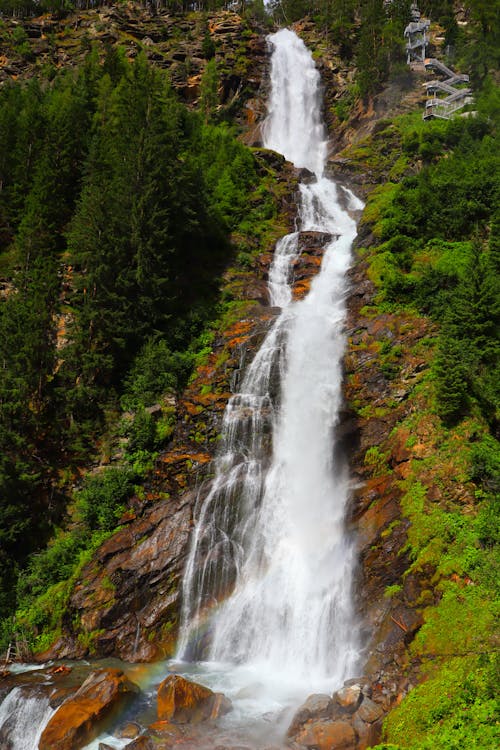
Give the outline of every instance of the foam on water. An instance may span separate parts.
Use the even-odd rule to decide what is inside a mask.
[[[316,176],[300,186],[298,229],[330,233],[321,268],[304,300],[293,302],[290,282],[292,263],[299,253],[299,232],[288,235],[277,244],[269,278],[270,303],[283,309],[245,372],[239,391],[230,399],[224,417],[221,445],[211,485],[200,488],[191,550],[184,579],[182,627],[178,658],[199,663],[198,667],[184,665],[188,672],[199,670],[197,678],[236,699],[236,711],[249,712],[256,716],[297,701],[310,692],[331,691],[355,671],[359,653],[358,636],[352,602],[353,546],[346,532],[344,519],[349,490],[348,467],[336,447],[335,434],[342,397],[346,279],[356,227],[354,213],[363,206],[350,190],[343,188],[341,196],[335,183],[324,175],[327,146],[321,118],[320,79],[309,51],[294,33],[285,29],[271,36],[272,53],[270,111],[263,130],[266,147],[278,151],[297,166],[306,168]]]

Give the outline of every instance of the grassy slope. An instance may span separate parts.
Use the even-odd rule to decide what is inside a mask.
[[[432,269],[437,287],[428,295],[443,294],[442,308],[453,303],[453,295],[467,271],[473,228],[450,230],[451,243],[442,237],[443,224],[435,226],[438,238],[428,238],[423,229],[395,242],[403,217],[397,212],[410,186],[401,179],[407,174],[422,182],[430,170],[439,171],[441,160],[461,159],[464,142],[450,143],[450,127],[445,124],[426,124],[418,112],[381,123],[372,135],[341,153],[353,173],[375,173],[380,184],[370,193],[363,219],[366,246],[358,250],[378,291],[373,307],[362,312],[371,319],[388,312],[405,316],[434,312],[426,335],[417,341],[418,354],[427,364],[417,385],[409,390],[409,408],[381,445],[366,456],[365,462],[373,465],[373,474],[388,472],[395,446],[405,449],[408,459],[397,483],[402,492],[401,513],[408,524],[407,543],[400,553],[409,553],[410,563],[399,586],[391,587],[386,596],[397,599],[407,576],[416,572],[424,583],[418,604],[423,611],[424,624],[407,650],[405,669],[412,683],[420,682],[390,714],[385,724],[386,747],[417,748],[494,748],[498,740],[494,698],[498,667],[495,619],[498,615],[498,521],[496,517],[494,492],[498,487],[498,444],[490,434],[496,421],[484,409],[470,382],[462,411],[453,421],[443,420],[436,360],[447,312],[428,300],[422,290],[424,276]],[[489,252],[494,201],[487,207],[485,220],[475,226],[483,252]],[[373,352],[397,373],[413,353],[392,351],[389,345],[386,350]],[[479,172],[485,167],[486,150],[470,168]],[[479,145],[495,135],[490,116],[489,133],[477,138]],[[445,294],[450,268],[453,276],[452,292]],[[406,293],[398,291],[398,283],[407,281]],[[391,525],[384,534],[393,534],[398,523]],[[428,206],[439,215],[440,206]]]

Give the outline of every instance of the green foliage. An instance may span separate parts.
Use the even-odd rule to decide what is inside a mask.
[[[218,92],[219,86],[219,76],[215,59],[213,57],[209,60],[206,66],[201,79],[200,94],[200,109],[203,114],[206,121],[208,122],[214,114],[219,102],[219,96]]]
[[[78,559],[80,554],[88,545],[88,532],[82,528],[74,532],[70,532],[58,530],[44,551],[32,556],[28,566],[19,583],[18,591],[21,601],[29,594],[36,596],[43,594],[50,586],[70,578],[75,568],[75,563]]]
[[[215,44],[209,32],[208,28],[207,28],[204,35],[202,43],[202,54],[205,59],[210,60],[215,56],[215,50],[216,52]]]
[[[428,680],[414,689],[400,706],[391,712],[385,727],[392,744],[376,746],[377,750],[389,748],[410,748],[417,750],[433,750],[438,747],[447,750],[458,750],[464,747],[491,750],[498,746],[499,734],[495,719],[498,714],[498,707],[496,687],[497,657],[484,655],[470,660],[455,658],[443,665],[437,674],[430,676]]]
[[[260,181],[253,154],[237,140],[230,127],[206,123],[199,113],[189,112],[172,91],[164,72],[153,68],[140,54],[131,66],[121,49],[109,46],[102,62],[92,49],[81,68],[49,75],[52,80],[5,84],[0,91],[0,270],[12,288],[0,304],[0,579],[0,606],[5,617],[15,609],[17,576],[28,560],[28,588],[32,587],[30,554],[40,548],[63,518],[68,495],[57,490],[58,460],[68,466],[87,461],[99,435],[120,403],[135,413],[126,454],[128,469],[113,469],[88,479],[78,494],[79,538],[61,536],[48,558],[44,586],[61,584],[68,579],[71,553],[85,550],[93,532],[113,530],[133,489],[133,481],[151,468],[157,446],[172,434],[173,420],[168,408],[157,425],[144,408],[184,387],[196,362],[207,352],[207,328],[219,313],[219,277],[234,253],[228,238],[244,221],[252,194],[259,230],[273,213],[273,193],[256,194]],[[26,42],[21,26],[9,44]],[[216,75],[214,59],[207,64]]]
[[[481,114],[475,119],[418,124],[413,117],[398,119],[404,151],[411,157],[417,156],[429,162],[416,174],[378,189],[370,197],[364,217],[381,243],[370,259],[370,276],[380,289],[379,299],[398,305],[411,303],[441,324],[441,333],[433,370],[436,388],[436,409],[446,425],[452,426],[477,406],[493,427],[499,418],[500,400],[498,369],[500,346],[498,338],[500,295],[495,215],[499,192],[499,170],[494,123]],[[485,92],[482,106],[485,115],[494,94]]]
[[[109,531],[116,527],[118,520],[125,510],[125,503],[133,491],[135,475],[130,469],[122,468],[109,468],[97,474],[87,476],[83,486],[76,494],[76,508],[81,521],[91,530]]]
[[[181,390],[186,383],[193,364],[194,356],[191,352],[172,352],[164,339],[156,339],[150,338],[139,352],[129,372],[124,381],[124,393],[121,400],[124,409],[136,410],[141,406],[150,406],[155,403],[162,394]]]
[[[7,618],[0,622],[0,648],[5,648],[14,637],[23,637],[34,651],[42,651],[50,647],[61,633],[61,624],[67,613],[71,593],[82,568],[88,563],[95,551],[109,536],[108,532],[98,531],[91,533],[88,529],[80,528],[70,532],[58,531],[48,547],[42,552],[32,556],[29,566],[20,576],[18,586],[18,606],[14,620]]]
[[[134,416],[125,433],[129,441],[127,445],[127,454],[132,455],[138,451],[153,451],[156,440],[156,427],[155,422],[151,414],[142,407],[141,407]]]
[[[489,492],[496,493],[500,492],[500,455],[497,442],[491,435],[484,435],[478,442],[474,443],[471,450],[472,478],[476,484],[481,485]]]
[[[409,571],[417,570],[428,579],[428,586],[434,591],[434,603],[423,610],[424,622],[410,646],[411,657],[421,666],[423,680],[388,717],[385,723],[385,739],[399,748],[426,750],[437,747],[493,747],[498,729],[494,722],[495,658],[488,656],[495,653],[495,623],[498,617],[499,548],[500,526],[497,495],[489,494],[492,477],[498,478],[498,446],[482,424],[471,419],[451,430],[444,430],[434,416],[435,453],[417,461],[411,474],[403,485],[402,510],[408,521],[406,550],[411,560]],[[453,491],[453,485],[468,481],[472,475],[478,484],[474,507],[465,504],[465,497]],[[441,489],[443,498],[439,501],[427,490],[430,475],[433,487]],[[430,414],[421,417],[428,430]]]
[[[386,456],[381,452],[378,446],[372,446],[366,451],[364,459],[364,464],[372,468],[374,476],[386,473],[388,469]]]

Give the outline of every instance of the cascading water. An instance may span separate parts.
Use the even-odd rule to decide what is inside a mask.
[[[54,712],[50,705],[49,696],[45,694],[26,694],[21,687],[15,687],[6,697],[0,706],[0,745],[7,750],[36,750],[43,729]]]
[[[344,516],[349,484],[347,468],[335,448],[335,431],[341,400],[345,282],[356,225],[351,213],[363,206],[350,192],[342,189],[343,209],[335,183],[323,175],[327,149],[320,108],[320,79],[309,51],[293,32],[283,29],[269,38],[273,47],[269,114],[264,126],[264,144],[316,176],[300,186],[299,225],[301,231],[320,231],[333,235],[325,250],[322,266],[305,299],[293,302],[290,284],[291,261],[299,254],[299,233],[289,234],[278,243],[269,278],[270,303],[283,309],[244,375],[239,391],[230,399],[224,417],[221,445],[211,486],[200,489],[195,530],[184,580],[182,624],[179,652],[180,659],[201,659],[249,668],[260,682],[271,680],[274,685],[300,685],[304,693],[325,686],[336,687],[355,672],[359,644],[352,609],[353,550],[344,528]]]
[[[300,187],[298,226],[301,231],[318,231],[332,236],[325,249],[322,265],[305,300],[293,301],[290,281],[292,262],[300,254],[299,231],[286,236],[278,243],[269,276],[270,304],[282,310],[247,370],[237,393],[230,399],[224,417],[221,445],[212,482],[200,488],[192,546],[184,579],[182,625],[177,669],[229,695],[235,708],[216,730],[218,744],[227,745],[242,740],[256,749],[278,740],[287,720],[287,710],[311,692],[333,690],[356,671],[358,640],[353,616],[351,590],[354,551],[343,527],[349,484],[347,468],[335,447],[335,430],[341,402],[344,302],[351,245],[357,231],[351,214],[363,206],[352,193],[323,176],[327,146],[320,114],[320,81],[310,53],[294,32],[283,30],[269,37],[273,47],[269,112],[264,128],[265,146],[280,152],[297,166],[313,174]],[[12,689],[0,706],[0,740],[11,750],[36,750],[41,732],[53,713],[46,693],[25,694],[22,687]],[[128,741],[105,735],[87,745],[92,750],[102,741],[117,749]],[[188,664],[186,659],[205,661]]]

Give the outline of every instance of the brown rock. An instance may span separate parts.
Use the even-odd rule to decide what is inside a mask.
[[[153,750],[157,747],[151,737],[144,735],[139,737],[126,745],[124,750]]]
[[[42,734],[39,744],[39,750],[78,750],[91,741],[102,731],[104,722],[110,719],[115,710],[120,709],[124,701],[138,691],[137,686],[130,682],[120,670],[114,669],[105,669],[92,672],[74,696],[70,698],[61,705],[50,719]]]
[[[357,716],[363,721],[368,723],[372,723],[376,721],[382,717],[384,712],[382,708],[376,703],[369,698],[364,698],[363,702],[357,712]]]
[[[357,750],[366,750],[379,742],[381,736],[382,722],[379,720],[371,724],[365,722],[356,715],[353,718],[353,726],[358,737],[358,745]]]
[[[51,708],[55,709],[59,707],[65,700],[76,693],[77,688],[65,687],[60,687],[62,688],[57,688],[51,693],[50,698],[50,704]]]
[[[346,721],[330,721],[317,721],[306,725],[303,730],[295,739],[298,744],[312,750],[355,750],[356,746],[356,735],[351,725]]]
[[[333,240],[336,236],[329,233],[310,230],[300,232],[298,240],[300,250],[302,251],[306,250],[309,252],[316,250],[323,250],[325,246]]]
[[[337,704],[347,711],[352,713],[356,710],[360,703],[362,698],[362,692],[360,684],[355,684],[350,686],[345,686],[336,692],[333,697]]]
[[[158,718],[179,723],[197,723],[215,718],[228,712],[231,708],[231,702],[226,697],[219,693],[215,693],[206,687],[190,681],[178,675],[169,675],[160,685],[158,689]]]
[[[134,722],[129,722],[119,730],[116,734],[117,738],[129,739],[136,739],[139,735],[141,731],[141,726]]]
[[[371,546],[385,527],[398,518],[400,511],[397,493],[391,492],[391,476],[385,475],[368,480],[362,489],[364,507],[357,517],[357,544],[360,551],[364,550]],[[366,508],[366,502],[371,498],[371,504]]]
[[[332,704],[330,696],[323,694],[312,694],[306,700],[298,709],[293,718],[287,733],[292,738],[308,720],[329,717]]]
[[[183,728],[173,724],[171,722],[164,720],[160,720],[148,726],[148,732],[155,737],[164,740],[176,740],[183,736]]]

